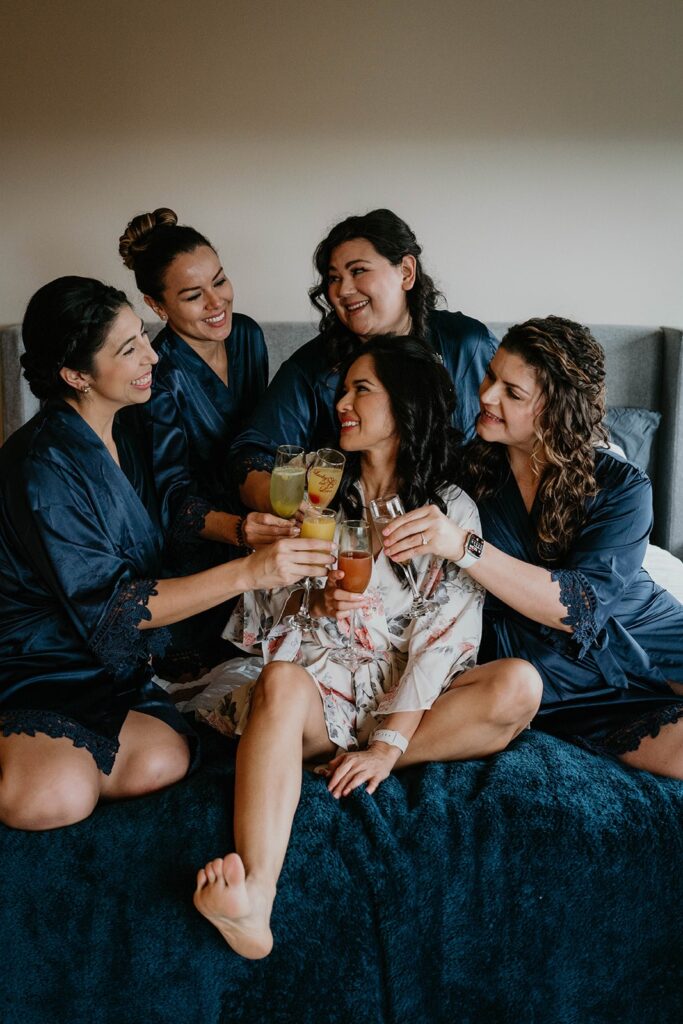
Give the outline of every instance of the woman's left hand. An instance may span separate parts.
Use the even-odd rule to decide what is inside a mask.
[[[381,782],[389,776],[401,753],[397,747],[378,741],[365,750],[346,752],[332,759],[327,766],[327,772],[329,776],[328,790],[335,799],[348,795],[359,786],[366,782],[368,794],[373,794]]]
[[[280,518],[270,513],[258,512],[251,512],[243,519],[242,530],[245,543],[250,549],[272,543],[280,538],[298,536],[300,532],[298,524],[290,520]]]
[[[414,510],[392,520],[382,530],[385,554],[394,561],[404,562],[421,555],[432,554],[453,561],[462,558],[467,532],[433,505],[428,505]]]

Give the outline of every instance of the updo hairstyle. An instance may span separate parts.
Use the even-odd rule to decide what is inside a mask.
[[[25,350],[20,359],[24,374],[34,395],[42,401],[62,397],[78,397],[78,393],[61,378],[60,370],[64,367],[84,373],[93,374],[93,357],[103,346],[113,323],[122,308],[130,305],[125,293],[94,279],[75,276],[65,276],[54,280],[40,288],[29,301],[22,325],[22,337]]]
[[[168,208],[159,208],[151,212],[140,214],[131,220],[119,240],[119,252],[125,265],[134,272],[137,286],[141,293],[161,304],[165,285],[165,275],[168,268],[180,254],[192,252],[205,245],[215,251],[210,241],[192,227],[179,225],[176,213]]]

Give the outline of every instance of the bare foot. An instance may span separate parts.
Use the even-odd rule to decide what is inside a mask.
[[[273,939],[269,925],[272,900],[245,879],[245,870],[241,858],[234,852],[221,859],[213,860],[198,872],[194,903],[197,910],[213,924],[234,951],[247,959],[258,959],[267,956],[272,949]]]

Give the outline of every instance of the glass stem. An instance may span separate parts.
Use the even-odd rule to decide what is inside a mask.
[[[299,614],[308,617],[309,613],[310,589],[310,577],[306,577],[304,580],[304,594],[301,605]]]

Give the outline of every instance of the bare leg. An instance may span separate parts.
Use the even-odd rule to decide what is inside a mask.
[[[180,779],[187,771],[189,757],[187,741],[162,721],[140,713],[129,711],[119,737],[120,747],[110,776],[100,772],[91,754],[84,748],[76,748],[70,739],[50,737],[44,734],[15,734],[0,738],[0,820],[8,826],[26,830],[43,830],[66,826],[88,818],[101,797],[112,799],[135,796],[154,791]]]
[[[504,749],[526,726],[537,712],[542,696],[542,684],[539,674],[528,662],[518,659],[503,659],[473,668],[457,677],[450,689],[440,696],[431,709],[425,713],[406,751],[397,762],[398,768],[422,762],[460,760],[482,757]]]
[[[334,749],[327,735],[319,693],[307,672],[299,666],[275,661],[264,668],[254,690],[249,721],[240,742],[237,755],[234,829],[237,852],[211,862],[198,873],[195,903],[198,910],[213,923],[232,948],[244,957],[254,959],[266,956],[272,948],[270,918],[277,885],[301,791],[302,761],[329,754]]]
[[[642,740],[637,750],[620,755],[620,759],[633,767],[671,778],[683,779],[683,718],[664,726],[656,737],[647,736]]]
[[[189,765],[189,750],[186,738],[164,722],[152,716],[131,710],[127,715],[119,737],[120,747],[110,776],[101,775],[101,797],[108,799],[118,799],[138,796],[153,792],[179,781],[187,772]]]

